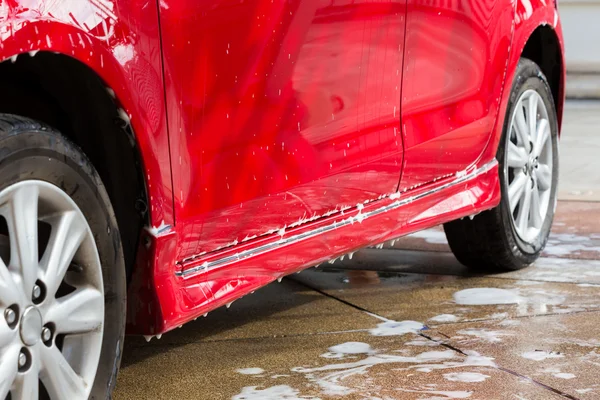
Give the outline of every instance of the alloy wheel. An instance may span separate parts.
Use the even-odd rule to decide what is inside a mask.
[[[542,98],[535,90],[527,90],[520,97],[514,109],[506,142],[505,161],[504,165],[507,182],[508,202],[513,224],[517,234],[523,241],[531,243],[537,238],[542,228],[550,203],[552,190],[553,152],[551,133],[548,111]]]
[[[57,186],[42,181],[30,180],[14,184],[0,192],[0,331],[0,399],[22,400],[49,397],[53,399],[87,399],[90,394],[100,358],[104,323],[104,293],[101,264],[93,235],[84,216],[74,201]]]

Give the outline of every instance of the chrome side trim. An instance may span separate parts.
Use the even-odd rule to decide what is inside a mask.
[[[387,205],[365,213],[359,208],[358,214],[313,230],[277,240],[277,241],[260,246],[209,262],[205,262],[201,265],[181,271],[175,272],[176,276],[184,277],[191,274],[207,272],[209,270],[237,261],[262,254],[284,246],[298,242],[359,222],[359,223],[366,219],[398,208],[435,193],[459,184],[463,183],[489,171],[498,165],[496,159],[477,169],[475,169],[469,173],[457,173],[454,180],[443,185],[420,194],[395,201]],[[398,192],[385,197],[397,196]]]

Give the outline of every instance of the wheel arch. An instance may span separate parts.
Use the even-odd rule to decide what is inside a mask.
[[[559,126],[561,126],[564,103],[563,99],[564,91],[564,61],[562,55],[562,47],[558,36],[555,30],[549,25],[540,25],[532,32],[523,49],[522,56],[535,62],[540,67],[547,79],[550,87],[556,108]]]
[[[99,38],[74,26],[58,22],[28,20],[18,25],[13,21],[11,35],[6,37],[0,16],[0,87],[5,95],[0,98],[0,113],[9,113],[39,120],[60,131],[83,150],[97,170],[110,196],[120,228],[129,276],[135,263],[141,228],[164,227],[174,225],[169,150],[164,101],[164,92],[159,57],[139,51],[140,43],[126,36],[111,44],[104,38]]]
[[[141,228],[150,222],[147,210],[148,198],[146,188],[144,167],[133,131],[115,99],[111,96],[112,92],[105,87],[104,82],[87,67],[73,58],[48,52],[41,52],[34,56],[20,55],[15,62],[0,63],[0,89],[11,96],[0,96],[0,113],[12,114],[34,119],[52,126],[81,148],[95,167],[109,195],[117,219],[129,274],[134,263]]]
[[[505,117],[518,64],[521,57],[532,57],[532,60],[539,64],[546,75],[550,85],[555,103],[560,132],[562,124],[562,118],[564,106],[566,73],[564,55],[564,43],[562,33],[562,28],[558,13],[553,3],[531,2],[527,0],[517,0],[516,4],[511,48],[505,76],[504,85],[498,116],[489,142],[478,163],[482,165],[495,157],[502,134]],[[536,49],[535,45],[546,44],[545,49]]]
[[[148,193],[149,227],[174,226],[174,220],[169,141],[166,122],[166,111],[158,26],[158,8],[156,4],[141,8],[134,2],[115,0],[83,0],[75,2],[48,2],[44,0],[32,0],[27,7],[12,2],[2,5],[3,11],[0,15],[0,61],[18,66],[24,63],[37,63],[50,60],[52,55],[60,58],[63,64],[74,65],[73,61],[89,73],[90,80],[99,80],[109,91],[104,90],[102,96],[111,98],[116,105],[120,116],[131,127],[133,142],[139,151],[145,185]],[[43,68],[37,68],[47,83],[52,80],[51,74],[44,74]],[[5,70],[0,79],[6,81],[12,78]],[[68,74],[60,68],[53,71],[63,77]],[[53,94],[62,89],[54,87]]]

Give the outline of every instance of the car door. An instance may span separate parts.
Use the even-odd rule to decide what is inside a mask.
[[[173,174],[177,230],[180,235],[179,260],[193,257],[287,229],[335,213],[396,190],[401,169],[403,149],[399,132],[400,92],[404,38],[405,0],[380,1],[376,0],[161,0],[160,15]]]
[[[464,170],[475,162],[481,154],[489,139],[497,117],[510,46],[513,18],[513,2],[509,0],[408,0],[404,72],[402,91],[402,129],[405,145],[405,164],[401,185],[401,189],[414,187]]]

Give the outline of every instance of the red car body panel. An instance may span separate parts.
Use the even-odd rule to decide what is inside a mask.
[[[493,207],[500,201],[500,189],[498,179],[497,164],[495,160],[477,169],[473,168],[467,173],[437,181],[435,187],[415,189],[412,193],[406,192],[398,197],[393,195],[339,215],[327,217],[290,230],[282,238],[275,234],[181,265],[177,275],[169,265],[173,261],[172,254],[177,245],[175,235],[167,234],[154,239],[151,246],[144,250],[138,261],[137,275],[133,281],[138,283],[130,288],[131,298],[135,297],[139,302],[130,302],[128,312],[128,333],[151,335],[160,334],[175,328],[192,319],[200,317],[218,306],[226,305],[276,279],[314,265],[351,253],[369,244],[379,244],[407,233],[446,221],[474,214]],[[190,274],[182,273],[182,268]]]
[[[134,131],[144,167],[150,218],[141,240],[129,287],[128,332],[150,335],[163,333],[287,274],[399,236],[494,207],[500,200],[496,153],[514,74],[526,42],[539,26],[550,26],[563,46],[560,24],[554,5],[540,0],[427,1],[255,0],[245,2],[229,0],[0,0],[0,59],[35,56],[36,51],[54,51],[79,60],[104,80]],[[564,66],[557,107],[560,121],[564,91]]]
[[[501,78],[505,73],[512,34],[514,8],[512,0],[479,0],[422,2],[417,0],[409,0],[407,12],[406,54],[403,77],[401,123],[405,146],[405,162],[401,187],[406,188],[429,183],[436,179],[461,171],[476,162],[482,153],[491,135],[496,119],[504,86]]]
[[[350,2],[341,0],[235,1],[163,0],[161,12],[169,125],[172,141],[174,192],[179,242],[177,259],[192,258],[275,232],[306,219],[347,208],[396,190],[402,165],[402,142],[399,132],[401,72],[404,38],[405,0]]]

